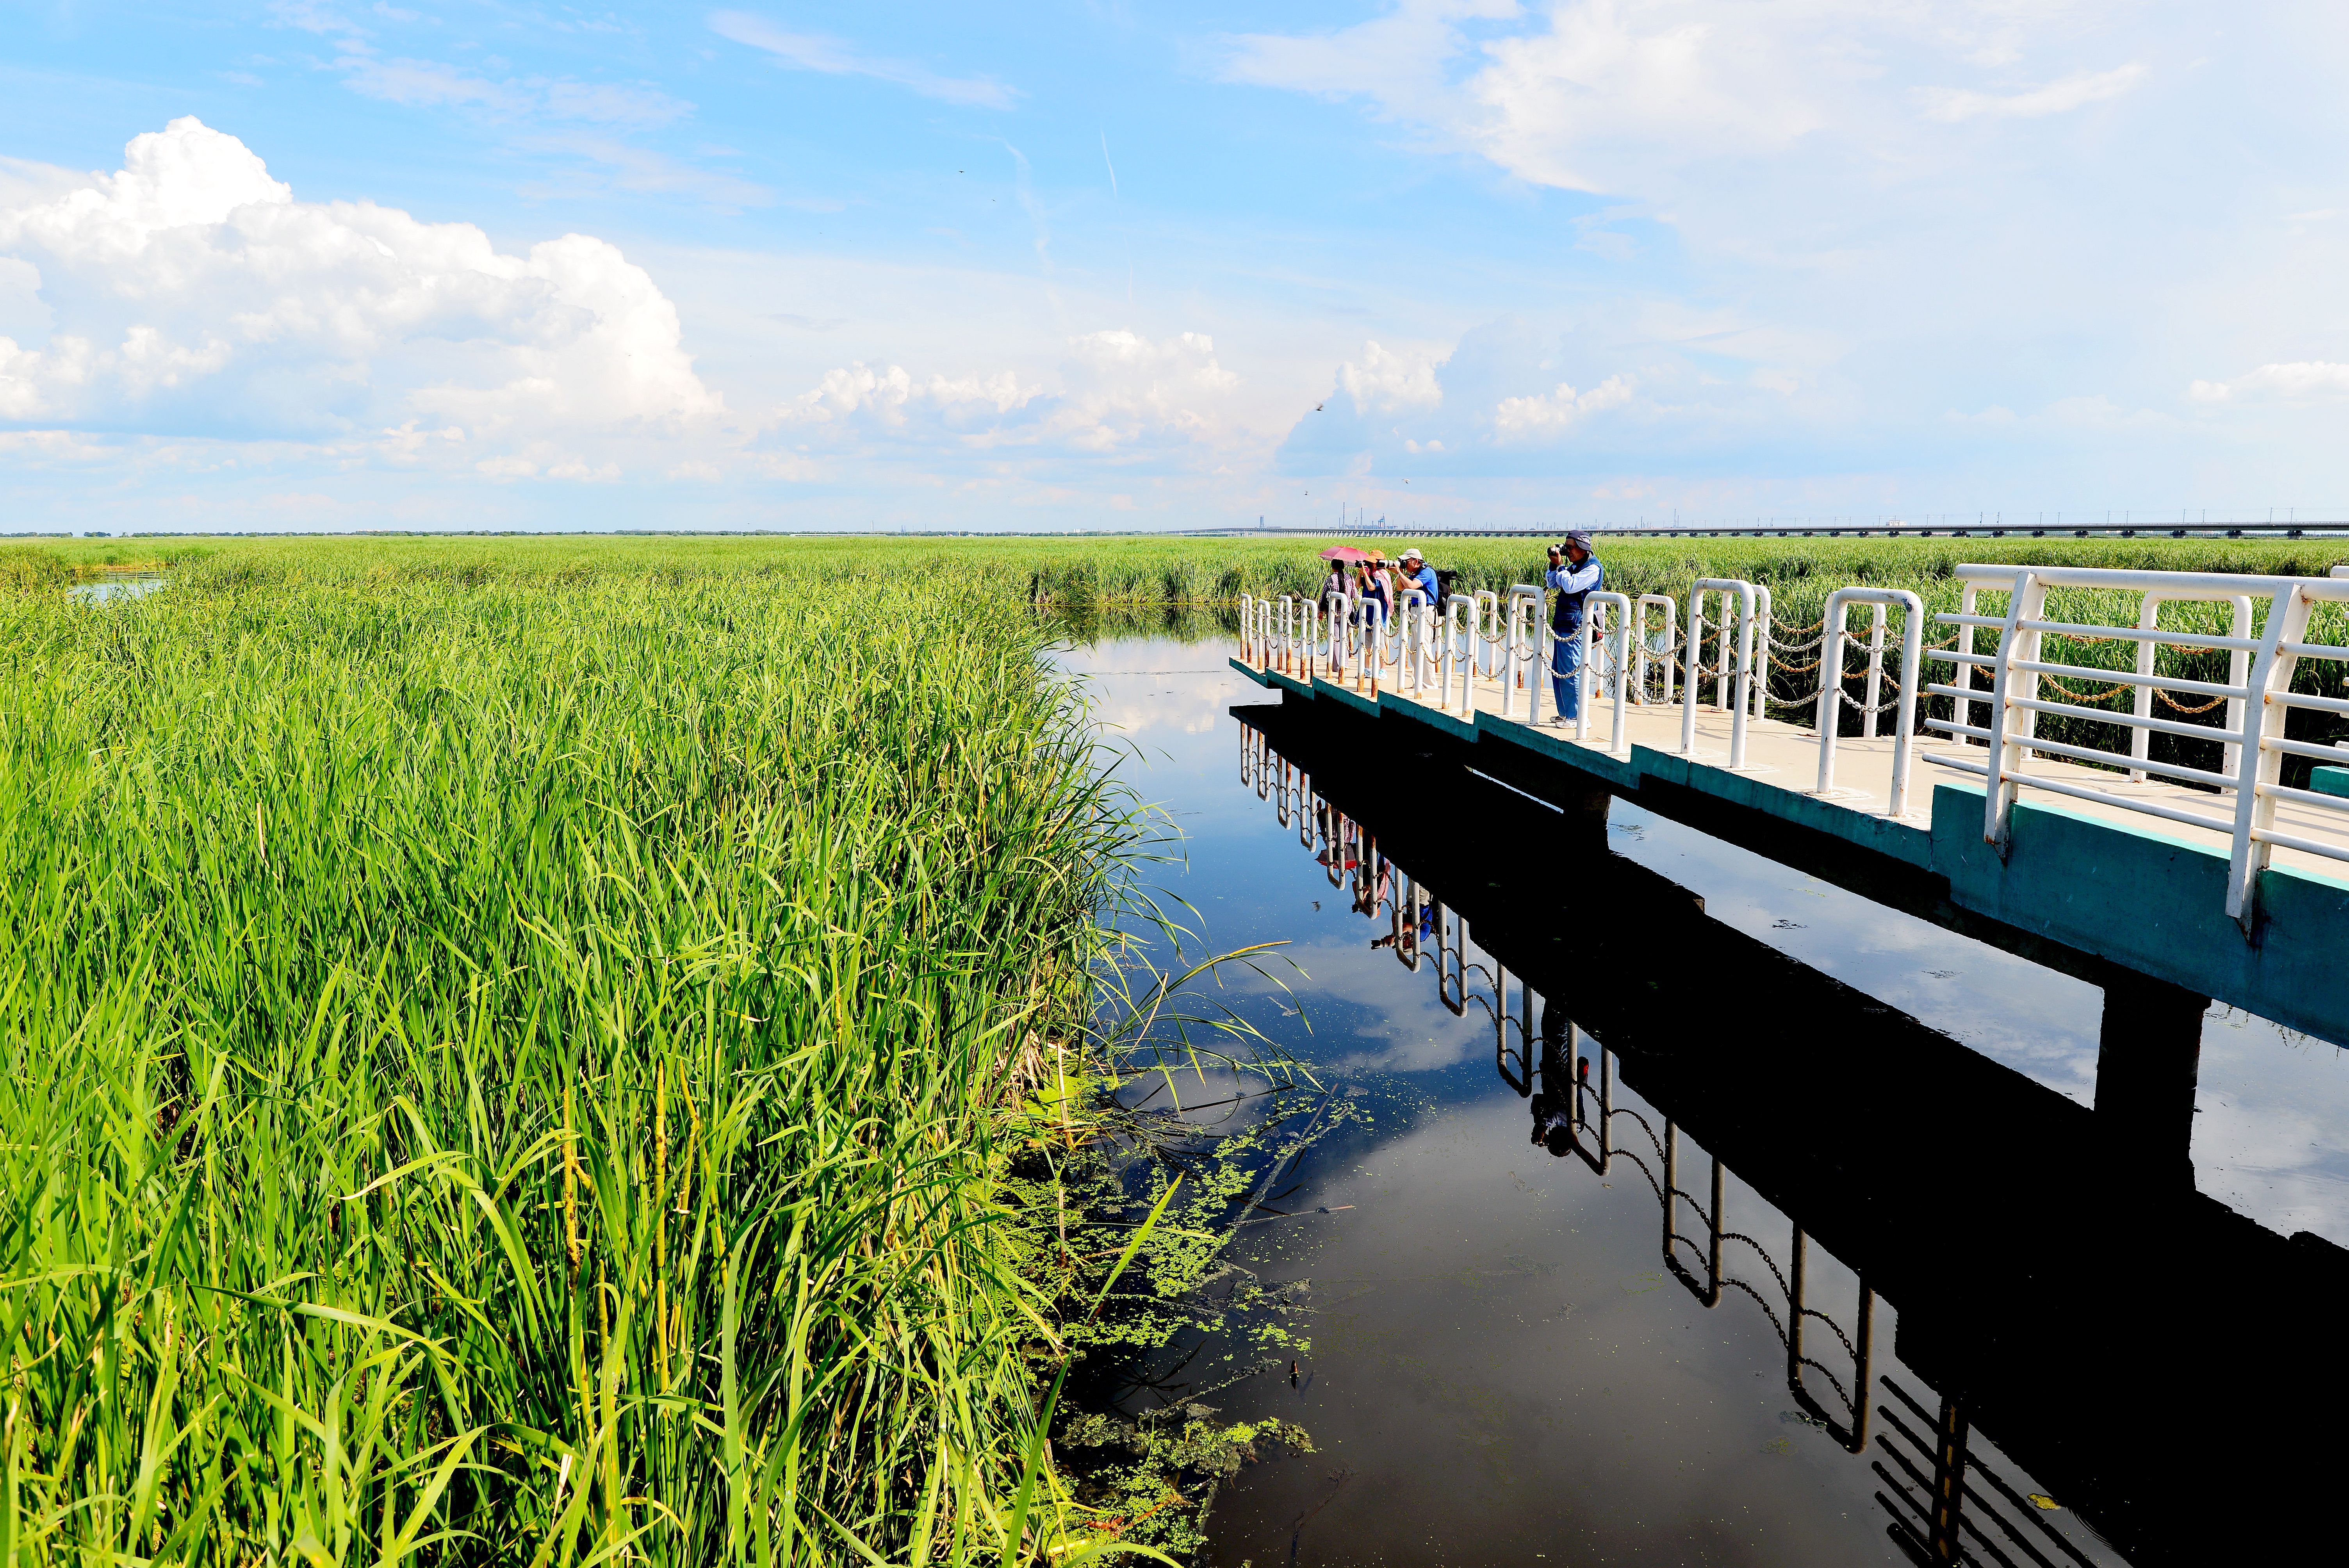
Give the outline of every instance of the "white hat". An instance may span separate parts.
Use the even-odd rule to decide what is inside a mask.
[[[1401,560],[1423,560],[1423,558],[1420,550],[1415,547],[1405,549]]]

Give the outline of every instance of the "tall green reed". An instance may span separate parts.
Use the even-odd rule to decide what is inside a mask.
[[[1022,1275],[999,1175],[1024,1135],[1009,1108],[1084,1010],[1100,903],[1132,828],[1070,692],[1042,676],[1026,610],[916,572],[838,579],[716,573],[351,570],[222,552],[142,603],[92,610],[47,594],[0,596],[0,1028],[11,1092],[0,1103],[0,1331],[9,1371],[0,1460],[0,1547],[23,1561],[749,1563],[1027,1556],[1013,1502],[1035,1432],[1030,1355],[1061,1343],[1050,1301]]]

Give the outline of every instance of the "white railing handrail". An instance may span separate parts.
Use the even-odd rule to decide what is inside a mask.
[[[1540,634],[1544,590],[1533,584],[1516,583],[1509,588],[1503,676],[1502,717],[1514,717],[1516,691],[1520,678],[1524,679],[1528,697],[1526,723],[1537,721],[1542,660],[1536,645]],[[1521,673],[1518,650],[1523,646],[1531,668]],[[1528,624],[1520,616],[1530,611],[1530,632],[1521,633],[1521,627]]]
[[[2179,590],[2204,590],[2228,597],[2242,592],[2263,597],[2290,592],[2294,585],[2310,579],[2251,574],[2034,565],[2026,568],[1988,563],[1961,563],[1953,569],[1958,580],[1978,582],[1988,587],[2026,571],[2041,586],[2063,588],[2095,588],[2138,591],[2153,585]]]
[[[1984,839],[2004,851],[2015,795],[2022,785],[2220,831],[2230,841],[2226,907],[2249,936],[2255,922],[2258,878],[2278,844],[2338,861],[2349,861],[2349,842],[2330,842],[2277,830],[2273,816],[2278,800],[2349,813],[2349,801],[2282,785],[2280,769],[2286,756],[2322,756],[2324,748],[2284,736],[2289,711],[2327,702],[2289,691],[2302,656],[2349,661],[2349,645],[2308,643],[2309,620],[2319,603],[2349,603],[2349,571],[2317,579],[2223,573],[1966,564],[1956,569],[1970,592],[1978,587],[2009,594],[2005,616],[1942,614],[1942,623],[1998,628],[1998,644],[1987,657],[1971,650],[1971,631],[1962,631],[1958,653],[1936,650],[1932,655],[1962,670],[1987,666],[1992,675],[1990,693],[1933,684],[1924,689],[1955,701],[1951,721],[1927,719],[1929,727],[1990,743],[1985,760],[1935,755],[1932,760],[1985,777]],[[2151,777],[2215,790],[2211,811],[2027,771],[2032,755],[2127,768],[2133,781]],[[2134,625],[2110,626],[2048,619],[2047,592],[2063,587],[2133,592],[2142,596]],[[2113,671],[2051,662],[2041,655],[2042,639],[2051,633],[2135,643],[2134,670]],[[2132,711],[2125,713],[2043,698],[2038,686],[2045,676],[2100,678],[2137,689]],[[2040,714],[2085,718],[2132,731],[2127,755],[2037,738]],[[2158,676],[2152,670],[2154,650],[2162,643],[2230,655],[2230,679],[2224,683]],[[2162,632],[2157,626],[2161,603],[2182,601],[2232,604],[2234,636]],[[2228,701],[2224,727],[2189,726],[2151,717],[2151,695],[2156,688],[2207,694]],[[2222,759],[2219,771],[2151,760],[2148,737],[2157,732],[2219,744]],[[1987,727],[1971,725],[1970,708],[1988,696]],[[2254,600],[2267,600],[2268,613],[2254,633]]]
[[[1916,694],[1919,685],[1924,614],[1921,598],[1914,592],[1852,586],[1830,593],[1825,610],[1817,717],[1819,760],[1816,790],[1823,795],[1832,789],[1839,727],[1846,608],[1855,603],[1873,606],[1866,705],[1865,738],[1872,738],[1881,681],[1881,666],[1887,610],[1897,606],[1904,612],[1899,702],[1896,708],[1895,738],[1889,814],[1896,818],[1906,816]]]
[[[1437,707],[1449,708],[1456,674],[1463,714],[1474,717],[1473,685],[1475,670],[1475,649],[1470,639],[1477,634],[1478,604],[1471,595],[1454,593],[1444,602],[1443,625],[1443,661]]]
[[[1686,641],[1686,677],[1682,693],[1682,724],[1681,756],[1689,757],[1694,752],[1694,719],[1702,656],[1702,607],[1707,594],[1720,593],[1723,606],[1725,633],[1728,600],[1734,594],[1738,604],[1738,634],[1733,645],[1735,666],[1733,706],[1725,701],[1733,715],[1730,767],[1734,769],[1744,766],[1756,594],[1754,585],[1744,580],[1701,578],[1692,584]],[[1730,663],[1730,651],[1724,649],[1723,666]]]
[[[1984,779],[1983,839],[2005,854],[2013,807],[2023,786],[2216,831],[2230,841],[2226,909],[2251,932],[2260,875],[2277,846],[2349,863],[2349,799],[2282,783],[2285,759],[2344,760],[2341,749],[2285,733],[2292,711],[2349,717],[2349,700],[2291,690],[2300,659],[2349,662],[2349,639],[2310,642],[2310,624],[2320,604],[2349,605],[2349,565],[2322,578],[1966,562],[1956,567],[1961,606],[1933,618],[1959,630],[1955,649],[1921,646],[1926,611],[1915,592],[1852,585],[1829,594],[1821,641],[1816,715],[1819,793],[1835,789],[1850,605],[1871,605],[1862,736],[1872,738],[1885,699],[1883,657],[1890,609],[1903,613],[1888,815],[1907,816],[1918,724],[1960,744],[1922,753],[1929,761]],[[1558,675],[1538,586],[1450,594],[1441,606],[1408,588],[1392,617],[1378,602],[1333,591],[1325,602],[1241,594],[1243,658],[1310,678],[1326,651],[1330,675],[1375,687],[1391,655],[1402,687],[1452,710],[1474,717],[1476,678],[1498,671],[1501,717],[1516,718],[1519,683],[1527,686],[1524,722],[1537,720],[1544,676]],[[1748,722],[1764,712],[1768,588],[1739,579],[1700,578],[1691,585],[1684,636],[1671,595],[1592,592],[1578,637],[1577,739],[1589,739],[1592,706],[1611,680],[1615,707],[1608,750],[1629,752],[1628,704],[1646,701],[1649,659],[1662,656],[1667,705],[1680,664],[1681,756],[1692,756],[1698,690],[1709,679],[1732,721],[1729,768],[1745,767]],[[2051,617],[2048,593],[2066,588],[2137,594],[2135,611],[2079,622]],[[2131,644],[2131,668],[2109,669],[2044,655],[2047,635]],[[2174,602],[2226,604],[2232,612],[2229,634],[2160,629],[2160,608]],[[2160,645],[2229,657],[2224,682],[2157,672]],[[2157,692],[2224,701],[2223,724],[2189,723],[2154,716]],[[2041,715],[2127,730],[2127,742],[2039,736]],[[2217,768],[2152,756],[2154,734],[2220,747]],[[2131,691],[2130,711],[2097,706],[2110,695],[2042,690],[2046,680],[2103,681]],[[2113,769],[2140,789],[2107,788],[2093,774],[2032,769],[2033,758]],[[2323,838],[2292,820],[2277,827],[2277,805],[2323,812]],[[1929,657],[1954,667],[1951,684],[1926,681],[1919,666]],[[1976,613],[1982,592],[2005,597],[2002,614]],[[1951,717],[1934,718],[1919,698],[1951,698]],[[2147,779],[2193,789],[2189,796],[2142,789]],[[1702,647],[1708,630],[1716,633],[1717,665]]]
[[[1578,674],[1577,741],[1587,740],[1594,693],[1591,688],[1593,656],[1598,647],[1598,624],[1601,611],[1613,610],[1615,651],[1612,680],[1615,706],[1609,743],[1610,755],[1629,755],[1630,740],[1625,711],[1631,600],[1621,593],[1592,589],[1584,597],[1585,612],[1580,632],[1581,645]]]

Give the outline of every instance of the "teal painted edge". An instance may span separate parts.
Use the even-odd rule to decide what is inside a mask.
[[[1640,775],[1636,762],[1568,739],[1561,731],[1547,731],[1534,725],[1481,711],[1476,716],[1475,727],[1481,738],[1514,745],[1593,776],[1623,791],[1637,791]]]
[[[1227,658],[1227,663],[1236,671],[1259,686],[1268,686],[1271,683],[1267,677],[1268,672],[1263,672],[1245,663],[1237,656]]]
[[[2349,987],[2338,984],[2338,954],[2349,923],[2349,883],[2272,866],[2261,876],[2258,897],[2263,916],[2254,943],[2224,911],[2229,857],[2215,850],[2053,805],[2023,801],[2013,808],[2006,859],[1982,840],[1983,787],[1943,780],[1933,796],[1933,869],[1947,878],[1954,903],[2332,1041],[2349,1041]]]
[[[1381,691],[1377,703],[1381,709],[1424,723],[1454,738],[1474,742],[1476,738],[1476,727],[1473,721],[1464,720],[1401,696],[1392,691]]]
[[[1380,705],[1375,698],[1349,689],[1340,685],[1321,680],[1317,677],[1314,682],[1316,698],[1324,697],[1334,698],[1342,704],[1371,717],[1377,717]]]
[[[1930,869],[1932,852],[1932,835],[1927,826],[1877,815],[1813,795],[1775,780],[1771,775],[1731,771],[1724,767],[1635,745],[1633,761],[1644,774],[1880,853],[1920,869]]]
[[[2313,769],[2309,788],[2316,792],[2343,797],[2349,797],[2349,767],[2337,768],[2321,767]]]

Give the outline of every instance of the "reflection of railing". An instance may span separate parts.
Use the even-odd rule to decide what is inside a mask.
[[[1961,1404],[1946,1395],[1937,1416],[1875,1367],[1876,1292],[1857,1269],[1855,1315],[1849,1334],[1834,1315],[1813,1305],[1812,1238],[1790,1217],[1785,1268],[1754,1235],[1729,1229],[1726,1204],[1731,1171],[1712,1153],[1704,1198],[1682,1185],[1682,1132],[1675,1120],[1615,1103],[1615,1056],[1518,979],[1514,1007],[1506,966],[1472,958],[1470,921],[1381,855],[1374,835],[1312,790],[1309,778],[1243,727],[1243,774],[1262,782],[1279,766],[1285,824],[1291,778],[1301,820],[1320,826],[1327,859],[1336,863],[1349,848],[1357,858],[1357,912],[1373,919],[1391,910],[1394,933],[1378,942],[1417,972],[1423,931],[1435,949],[1439,997],[1455,1016],[1483,1006],[1494,1023],[1496,1074],[1522,1097],[1534,1097],[1537,1125],[1564,1130],[1565,1149],[1602,1178],[1616,1173],[1619,1160],[1637,1166],[1661,1203],[1659,1243],[1665,1267],[1697,1301],[1715,1308],[1730,1292],[1744,1293],[1763,1311],[1784,1351],[1787,1390],[1805,1418],[1855,1456],[1876,1450],[1873,1470],[1891,1490],[1875,1494],[1892,1520],[1888,1532],[1909,1559],[1921,1565],[1996,1563],[2002,1568],[2098,1568],[2046,1517],[2054,1501],[2023,1491],[1982,1460]],[[1815,1324],[1831,1335],[1849,1364],[1848,1377],[1810,1352]],[[1761,1287],[1729,1266],[1740,1246],[1759,1261],[1775,1288]],[[1886,1388],[1909,1414],[1871,1399],[1872,1387]],[[1639,1129],[1630,1148],[1615,1139],[1619,1119]],[[1694,1233],[1681,1232],[1682,1204],[1696,1213]],[[1832,1399],[1810,1384],[1813,1373],[1830,1386]]]
[[[1976,1522],[1978,1516],[1995,1523],[2009,1547],[2040,1568],[2060,1568],[2059,1561],[2085,1568],[2098,1566],[2045,1517],[2053,1501],[2024,1494],[1971,1449],[1971,1426],[1960,1401],[1944,1394],[1937,1412],[1930,1412],[1889,1376],[1879,1382],[1925,1430],[1920,1433],[1890,1404],[1877,1407],[1889,1427],[1905,1441],[1896,1445],[1890,1434],[1878,1434],[1873,1471],[1891,1487],[1902,1507],[1880,1490],[1875,1497],[1893,1520],[1888,1532],[1911,1560],[1926,1568],[1954,1563],[1979,1563],[1975,1547],[2005,1568],[2019,1568],[2014,1557]],[[1972,1483],[1978,1479],[1986,1484],[1992,1496]]]

